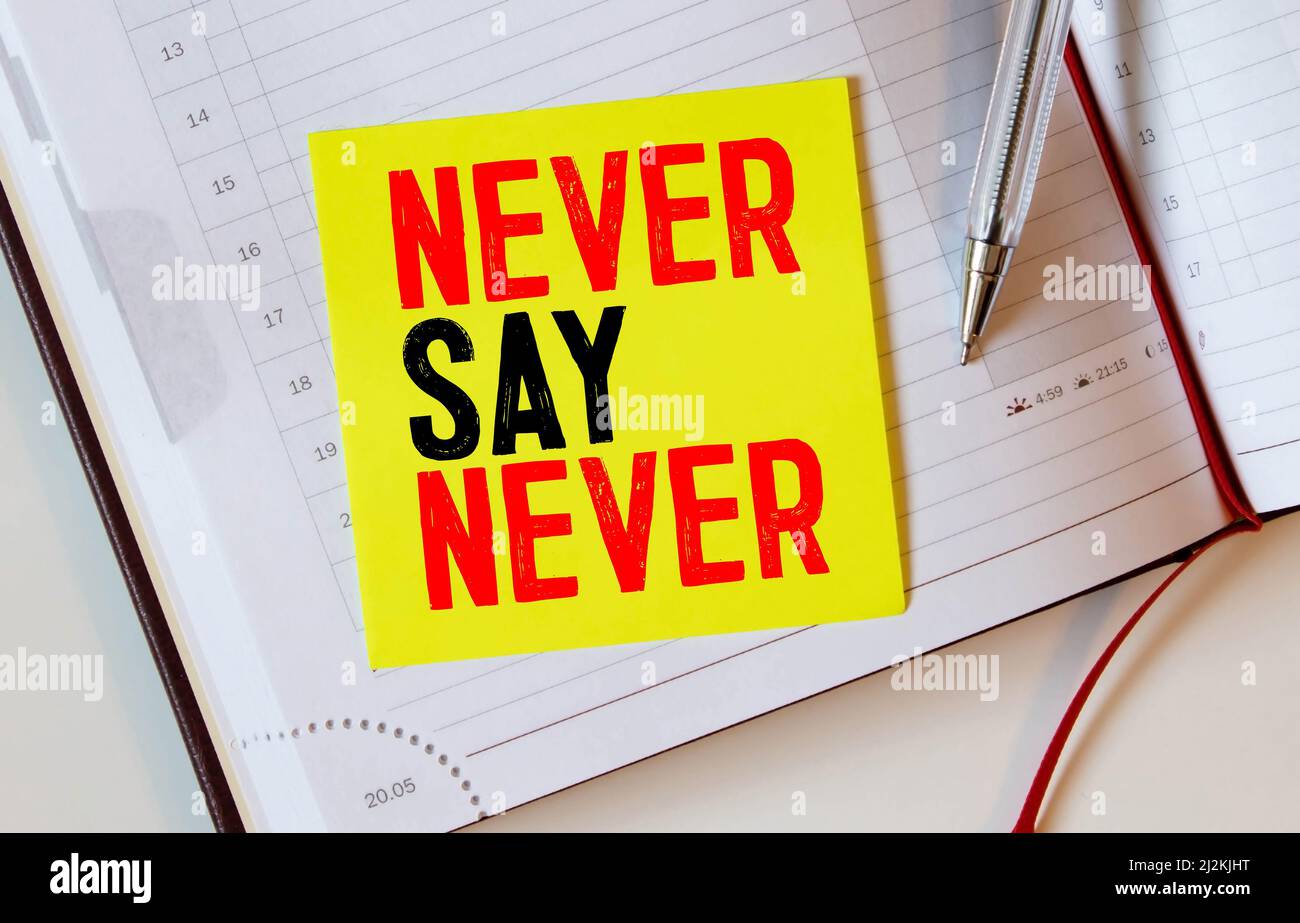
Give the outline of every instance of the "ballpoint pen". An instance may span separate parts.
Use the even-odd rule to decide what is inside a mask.
[[[961,365],[965,364],[991,313],[1025,223],[1061,66],[1071,7],[1070,0],[1013,0],[973,179],[965,249],[961,317]]]

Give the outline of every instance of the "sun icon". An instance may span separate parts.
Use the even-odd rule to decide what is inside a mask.
[[[1081,373],[1075,378],[1074,385],[1075,389],[1083,388],[1092,384],[1093,382],[1092,378],[1086,373]]]
[[[1023,398],[1016,397],[1011,404],[1007,405],[1006,409],[1008,417],[1013,416],[1026,410],[1031,409],[1032,405],[1027,400]]]

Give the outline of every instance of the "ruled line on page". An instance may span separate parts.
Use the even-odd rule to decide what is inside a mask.
[[[615,699],[597,704],[578,712],[554,720],[545,725],[530,729],[503,740],[481,745],[464,755],[469,759],[591,713],[599,709],[615,704],[632,696],[660,688],[667,684],[788,639],[793,636],[822,626],[811,625],[788,632],[777,637],[660,681],[654,685],[630,691]],[[1144,494],[1083,520],[1069,524],[1048,535],[1042,535],[1022,545],[1005,550],[960,569],[906,589],[910,592],[1007,555],[1020,551],[1145,499],[1184,481],[1205,470],[1207,466],[1203,466]]]

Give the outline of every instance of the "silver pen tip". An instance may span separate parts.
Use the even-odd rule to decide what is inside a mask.
[[[960,356],[959,362],[962,367],[967,365],[971,350],[971,344],[963,344]]]

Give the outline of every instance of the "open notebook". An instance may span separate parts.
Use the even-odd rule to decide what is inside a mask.
[[[1008,5],[990,0],[496,0],[119,0],[6,4],[0,21],[4,183],[203,714],[190,733],[209,732],[244,824],[254,829],[451,829],[889,665],[894,656],[944,645],[1160,560],[1247,516],[1300,502],[1300,0],[1084,0],[1076,9],[1074,71],[1082,90],[1062,81],[1025,239],[977,362],[955,366],[958,271],[970,179]],[[366,671],[306,137],[320,129],[840,75],[851,78],[908,606],[901,618],[370,672]],[[1143,235],[1152,241],[1169,317],[1119,301],[1043,301],[1045,265],[1137,263]],[[153,269],[183,261],[260,266],[261,311],[222,301],[170,303],[152,298]],[[1085,117],[1095,96],[1105,157]]]

